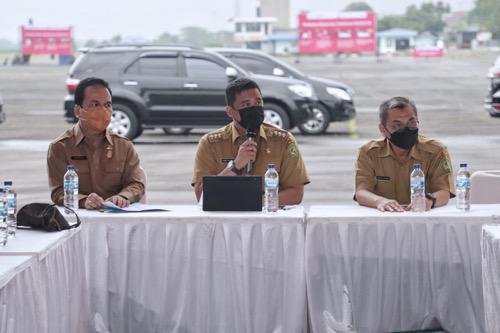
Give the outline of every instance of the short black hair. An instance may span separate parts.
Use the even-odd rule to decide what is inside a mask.
[[[382,102],[379,108],[379,119],[381,124],[386,125],[387,120],[389,111],[395,109],[403,109],[409,106],[413,108],[416,116],[418,116],[416,107],[415,103],[411,100],[405,97],[394,97]]]
[[[80,81],[75,90],[74,99],[76,105],[82,106],[84,100],[85,94],[84,96],[85,90],[86,88],[90,86],[101,86],[106,88],[109,92],[112,97],[112,92],[110,88],[109,89],[109,84],[104,80],[100,78],[93,77],[89,77],[84,79]]]
[[[259,87],[256,82],[250,79],[246,78],[241,78],[235,80],[228,84],[225,92],[226,98],[226,102],[228,106],[233,106],[236,99],[236,95],[246,90],[253,89],[257,89],[261,92]]]

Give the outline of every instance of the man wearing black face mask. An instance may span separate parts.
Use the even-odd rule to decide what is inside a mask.
[[[379,129],[385,139],[372,141],[360,148],[356,164],[356,188],[355,199],[362,205],[376,208],[382,211],[400,212],[410,208],[410,177],[414,163],[420,163],[425,174],[425,186],[427,201],[427,209],[446,205],[451,197],[454,197],[454,186],[450,159],[447,149],[442,143],[419,135],[417,111],[415,104],[406,98],[402,97],[394,97],[380,104],[379,116],[380,120]]]
[[[263,99],[258,85],[250,79],[242,78],[230,83],[226,89],[226,112],[234,121],[220,129],[214,131],[207,134],[200,139],[196,156],[192,183],[194,187],[197,200],[199,201],[203,190],[202,183],[203,177],[210,175],[228,176],[243,175],[249,162],[252,163],[252,175],[264,176],[269,163],[274,163],[279,174],[279,202],[281,206],[300,203],[303,197],[304,185],[310,182],[294,137],[288,132],[263,122],[264,118]]]

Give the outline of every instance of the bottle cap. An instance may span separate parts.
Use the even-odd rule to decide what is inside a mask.
[[[275,164],[271,163],[269,165],[268,163],[268,168],[275,168]]]
[[[414,169],[420,169],[421,168],[421,164],[419,163],[414,163]]]
[[[12,186],[13,182],[11,181],[4,181],[4,186]]]
[[[460,163],[460,168],[464,168],[467,167],[467,163]]]
[[[67,167],[68,170],[73,169],[74,171],[75,167],[73,164],[69,164]]]

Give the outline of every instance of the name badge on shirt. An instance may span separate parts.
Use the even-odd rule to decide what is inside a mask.
[[[391,179],[391,177],[387,176],[376,176],[376,180],[385,181],[390,181]]]
[[[226,159],[228,158],[224,159],[221,159],[221,162],[225,164],[229,163],[231,161],[235,159],[230,158],[232,159]]]
[[[87,160],[87,156],[71,156],[71,159],[74,160]]]

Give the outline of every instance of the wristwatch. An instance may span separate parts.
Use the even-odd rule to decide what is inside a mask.
[[[238,169],[235,164],[234,160],[230,160],[227,165],[227,169],[229,169],[229,170],[237,175],[242,175],[244,168]]]
[[[428,199],[432,201],[432,205],[431,208],[434,208],[436,203],[436,196],[432,193],[427,193],[426,192],[425,197]]]

